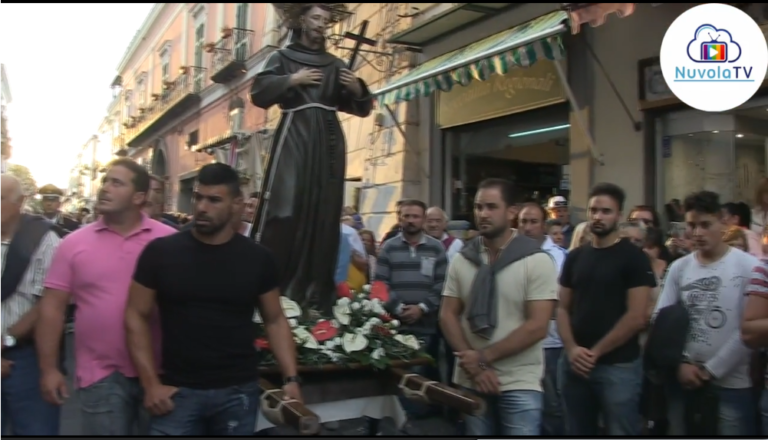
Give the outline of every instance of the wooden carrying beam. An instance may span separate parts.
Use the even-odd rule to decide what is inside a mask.
[[[391,368],[390,370],[393,375],[399,382],[399,386],[405,397],[416,400],[419,400],[448,407],[459,411],[466,414],[477,416],[482,415],[486,409],[484,400],[477,396],[472,395],[468,393],[428,379],[424,377],[399,368]]]
[[[259,384],[263,392],[260,403],[261,411],[265,418],[270,422],[277,426],[286,425],[293,427],[302,435],[315,435],[319,433],[321,426],[319,417],[300,402],[295,400],[285,400],[283,392],[281,388],[274,385],[265,379],[261,378]]]

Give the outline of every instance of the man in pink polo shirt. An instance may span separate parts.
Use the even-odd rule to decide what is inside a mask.
[[[137,374],[126,347],[124,317],[129,288],[137,259],[147,244],[154,239],[175,233],[174,229],[148,217],[140,212],[149,191],[150,177],[145,168],[130,159],[122,158],[111,162],[98,195],[97,208],[101,216],[97,221],[81,228],[65,237],[56,253],[44,284],[46,291],[40,303],[41,318],[36,329],[36,339],[41,371],[41,390],[46,401],[60,405],[68,395],[63,374],[60,369],[60,352],[65,310],[71,299],[77,307],[75,325],[75,386],[79,389],[84,435],[103,436],[145,434],[148,428],[148,418],[144,415],[142,390],[136,378]]]

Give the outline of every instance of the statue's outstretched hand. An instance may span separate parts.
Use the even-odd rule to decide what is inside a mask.
[[[297,72],[292,74],[290,78],[291,85],[297,86],[298,85],[320,85],[321,81],[323,77],[322,71],[318,69],[303,68]]]

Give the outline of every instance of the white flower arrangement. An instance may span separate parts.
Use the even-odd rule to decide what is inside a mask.
[[[417,338],[412,335],[399,334],[396,329],[400,326],[400,322],[388,315],[384,307],[386,299],[376,294],[370,285],[364,285],[361,292],[349,292],[348,296],[340,297],[332,309],[332,319],[307,319],[297,303],[285,297],[281,297],[281,306],[291,328],[297,348],[300,364],[317,366],[333,363],[342,365],[357,364],[369,365],[377,369],[386,368],[393,360],[408,360],[428,356],[424,353]],[[263,364],[269,365],[275,362],[264,335],[263,326],[259,326],[259,336],[255,345],[264,353]],[[254,315],[254,322],[263,323],[257,311]]]

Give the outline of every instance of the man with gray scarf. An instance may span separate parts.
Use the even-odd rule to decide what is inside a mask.
[[[543,400],[541,382],[544,371],[542,341],[546,336],[557,298],[556,270],[552,259],[536,241],[508,227],[516,214],[513,183],[500,179],[488,179],[480,183],[475,199],[475,214],[480,236],[470,241],[452,261],[446,278],[440,315],[440,324],[444,335],[457,355],[459,368],[454,372],[454,382],[486,398],[487,410],[483,416],[468,416],[465,420],[466,436],[540,436]]]

